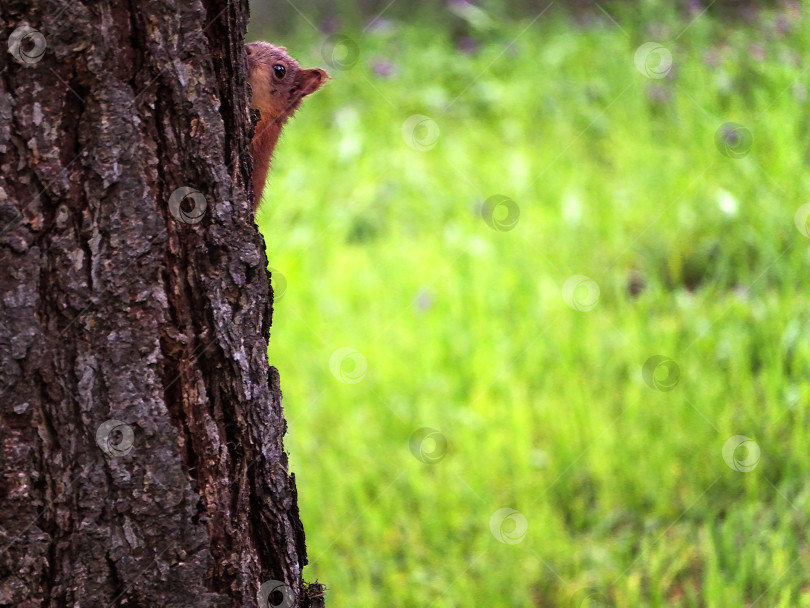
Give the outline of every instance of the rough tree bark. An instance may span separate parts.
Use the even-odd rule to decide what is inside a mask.
[[[258,606],[260,588],[270,606],[321,606],[320,586],[301,583],[306,557],[294,483],[281,442],[285,429],[277,372],[266,364],[272,300],[263,241],[252,220],[250,194],[249,121],[244,44],[247,0],[3,1],[0,11],[0,469],[0,606],[31,607],[99,606],[190,607]]]

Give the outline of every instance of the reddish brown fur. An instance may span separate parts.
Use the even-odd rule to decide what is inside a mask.
[[[301,104],[304,97],[318,90],[329,77],[325,71],[320,69],[304,69],[288,55],[284,47],[277,47],[265,42],[257,42],[246,45],[249,70],[249,81],[252,91],[252,99],[250,107],[260,111],[260,119],[256,126],[251,148],[254,164],[253,182],[254,202],[254,211],[259,205],[269,169],[272,156],[283,126]],[[284,66],[285,74],[281,79],[273,68],[277,65]]]

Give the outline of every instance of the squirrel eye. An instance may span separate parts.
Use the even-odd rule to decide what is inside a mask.
[[[279,64],[275,64],[273,67],[276,76],[280,79],[281,79],[285,76],[286,70],[286,69],[283,65]]]

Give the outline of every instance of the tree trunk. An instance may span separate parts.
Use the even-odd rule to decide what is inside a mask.
[[[277,372],[266,364],[272,300],[263,242],[251,213],[250,123],[243,42],[247,16],[246,0],[56,2],[3,0],[0,11],[0,337],[0,606],[30,607],[163,606],[179,607],[322,606],[320,585],[304,586],[300,574],[306,558],[293,475],[289,475],[282,440],[285,430]]]

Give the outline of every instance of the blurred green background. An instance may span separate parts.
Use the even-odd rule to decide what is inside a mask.
[[[250,37],[284,45],[304,66],[326,68],[333,79],[304,105],[282,136],[257,222],[265,237],[277,295],[269,358],[280,371],[289,428],[286,441],[296,478],[310,561],[304,578],[325,582],[330,607],[810,606],[810,401],[808,172],[808,17],[803,3],[663,2],[545,3],[413,3],[253,3]]]

